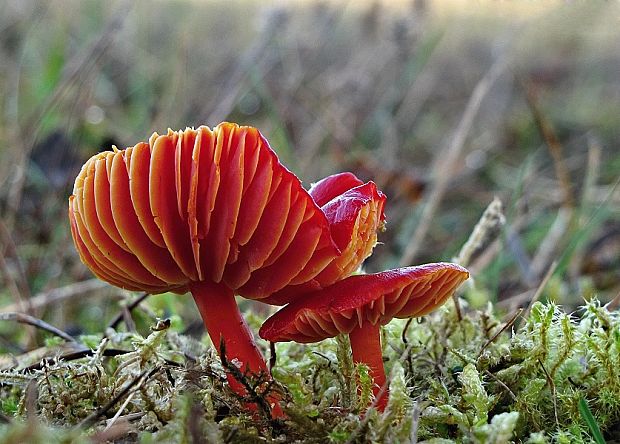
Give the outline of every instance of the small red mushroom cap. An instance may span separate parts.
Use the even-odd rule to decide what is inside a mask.
[[[324,289],[305,295],[280,310],[266,321],[261,328],[259,333],[261,337],[272,342],[294,341],[301,343],[317,342],[327,338],[350,333],[357,326],[367,323],[384,325],[394,318],[405,318],[422,316],[441,306],[468,277],[469,273],[464,267],[450,263],[433,263],[418,266],[396,269],[374,274],[356,275],[342,280]]]

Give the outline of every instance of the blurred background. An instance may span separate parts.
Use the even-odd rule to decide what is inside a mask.
[[[66,206],[74,178],[84,160],[100,150],[133,145],[153,133],[227,120],[259,127],[283,162],[308,185],[329,174],[347,170],[376,183],[388,195],[387,228],[365,268],[370,271],[455,257],[494,195],[503,201],[506,222],[497,236],[470,264],[477,285],[465,295],[475,307],[490,301],[506,312],[528,304],[543,280],[546,288],[540,296],[573,308],[596,294],[605,303],[620,293],[620,25],[620,6],[617,2],[444,1],[438,0],[392,1],[54,1],[0,0],[0,310],[25,310],[71,332],[100,332],[119,310],[119,302],[133,296],[98,282],[80,262],[70,237]],[[188,297],[165,295],[151,298],[143,305],[144,317],[185,314],[184,328],[197,316]],[[18,352],[14,326],[0,322],[0,351]]]

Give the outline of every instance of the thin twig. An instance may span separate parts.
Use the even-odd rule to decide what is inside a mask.
[[[527,319],[532,308],[534,304],[540,297],[549,280],[555,271],[558,264],[555,260],[550,266],[530,302],[526,309],[523,313],[522,319]]]
[[[433,218],[446,191],[450,180],[456,168],[457,163],[465,144],[466,138],[473,125],[474,119],[478,112],[483,100],[495,82],[504,71],[507,64],[507,57],[502,57],[496,60],[474,89],[459,123],[447,148],[438,152],[440,157],[435,165],[434,174],[434,185],[424,207],[418,226],[405,249],[400,262],[402,266],[409,265],[416,256],[428,231],[431,226]]]
[[[408,330],[413,320],[413,318],[409,318],[406,323],[401,335],[402,342],[405,344],[405,350],[409,345],[407,335]],[[409,372],[413,373],[413,361],[411,355],[411,353],[407,353],[407,361],[409,368]]]
[[[317,351],[311,351],[311,353],[321,357],[326,360],[329,364],[331,367],[334,364],[330,358],[321,352]]]
[[[257,378],[259,382],[256,386],[252,385],[248,379],[235,364],[229,361],[226,355],[226,349],[223,336],[220,341],[220,359],[224,368],[232,375],[232,377],[242,384],[246,391],[251,402],[255,403],[266,418],[271,418],[271,409],[268,402],[265,398],[265,394],[269,391],[269,385],[261,394],[257,393],[256,389],[262,382],[260,377],[263,373],[259,373]]]
[[[96,351],[89,348],[85,348],[74,352],[67,353],[57,357],[56,359],[67,362],[95,355]],[[107,348],[101,352],[101,356],[109,357],[113,357],[134,352],[134,350],[127,350]],[[43,362],[39,362],[37,363],[19,370],[24,373],[27,373],[33,371],[40,370],[43,366]],[[164,359],[164,362],[169,366],[176,367],[180,367],[183,365],[168,359]]]
[[[552,398],[554,409],[554,413],[556,425],[559,430],[560,426],[557,405],[557,399],[556,388],[553,380],[547,371],[542,361],[539,358],[538,361],[545,374],[546,380],[549,385],[552,392]]]
[[[156,367],[150,370],[145,370],[136,378],[131,381],[112,399],[110,401],[87,417],[76,426],[76,428],[87,428],[94,424],[97,420],[100,417],[106,413],[126,395],[130,392],[130,390],[144,379],[148,379],[161,370],[161,367]]]
[[[523,311],[523,309],[518,309],[512,317],[507,321],[505,325],[492,336],[483,346],[478,354],[478,359],[487,347],[497,339],[500,335],[514,324],[519,316]]]
[[[125,310],[129,311],[129,314],[135,308],[151,294],[148,293],[143,293],[137,298],[129,304],[122,309],[112,320],[108,325],[106,329],[115,329],[122,321],[126,319],[125,316]]]
[[[406,336],[409,328],[414,318],[409,318],[406,323],[401,334],[401,338],[403,343],[407,346],[408,345],[408,341]]]
[[[483,371],[486,375],[490,377],[495,381],[501,386],[502,386],[512,399],[512,400],[516,402],[517,398],[514,392],[502,381],[495,375],[488,370],[489,369],[484,369]]]
[[[24,313],[14,312],[5,312],[0,314],[0,320],[10,320],[25,324],[31,325],[40,329],[44,330],[69,342],[76,343],[77,341],[71,336],[65,332],[39,319]]]
[[[132,391],[127,397],[114,416],[108,421],[104,431],[106,431],[113,427],[119,418],[126,407],[133,398],[137,391],[144,383],[145,379],[143,378],[136,386],[135,390]]]

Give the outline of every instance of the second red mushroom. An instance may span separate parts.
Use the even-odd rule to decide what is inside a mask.
[[[311,343],[342,334],[349,334],[354,362],[367,364],[374,381],[374,391],[377,409],[384,411],[388,398],[380,337],[380,328],[394,318],[406,318],[423,316],[443,304],[469,275],[467,270],[455,264],[447,263],[435,263],[372,274],[351,276],[324,289],[305,295],[283,308],[267,320],[260,329],[260,336],[272,342],[293,341],[301,343]]]

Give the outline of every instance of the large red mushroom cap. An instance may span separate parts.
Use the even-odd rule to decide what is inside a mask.
[[[442,305],[469,276],[468,271],[459,265],[448,263],[435,263],[386,271],[374,274],[355,275],[340,281],[327,288],[307,294],[281,309],[264,323],[259,333],[262,338],[274,342],[293,341],[301,343],[317,342],[341,334],[350,334],[355,328],[367,323],[374,325],[385,325],[395,318],[406,318],[423,316]]]
[[[349,173],[330,176],[314,186],[310,193],[303,189],[298,178],[284,167],[257,129],[223,122],[212,130],[204,126],[177,132],[169,130],[165,135],[153,134],[148,143],[140,143],[125,150],[100,153],[88,160],[77,177],[69,204],[72,234],[81,259],[99,278],[119,287],[156,293],[171,291],[184,294],[194,282],[209,282],[222,285],[245,297],[275,304],[286,304],[303,289],[324,287],[352,273],[371,252],[376,242],[376,232],[383,222],[385,197],[372,182],[364,184]],[[295,288],[267,299],[286,287]]]

